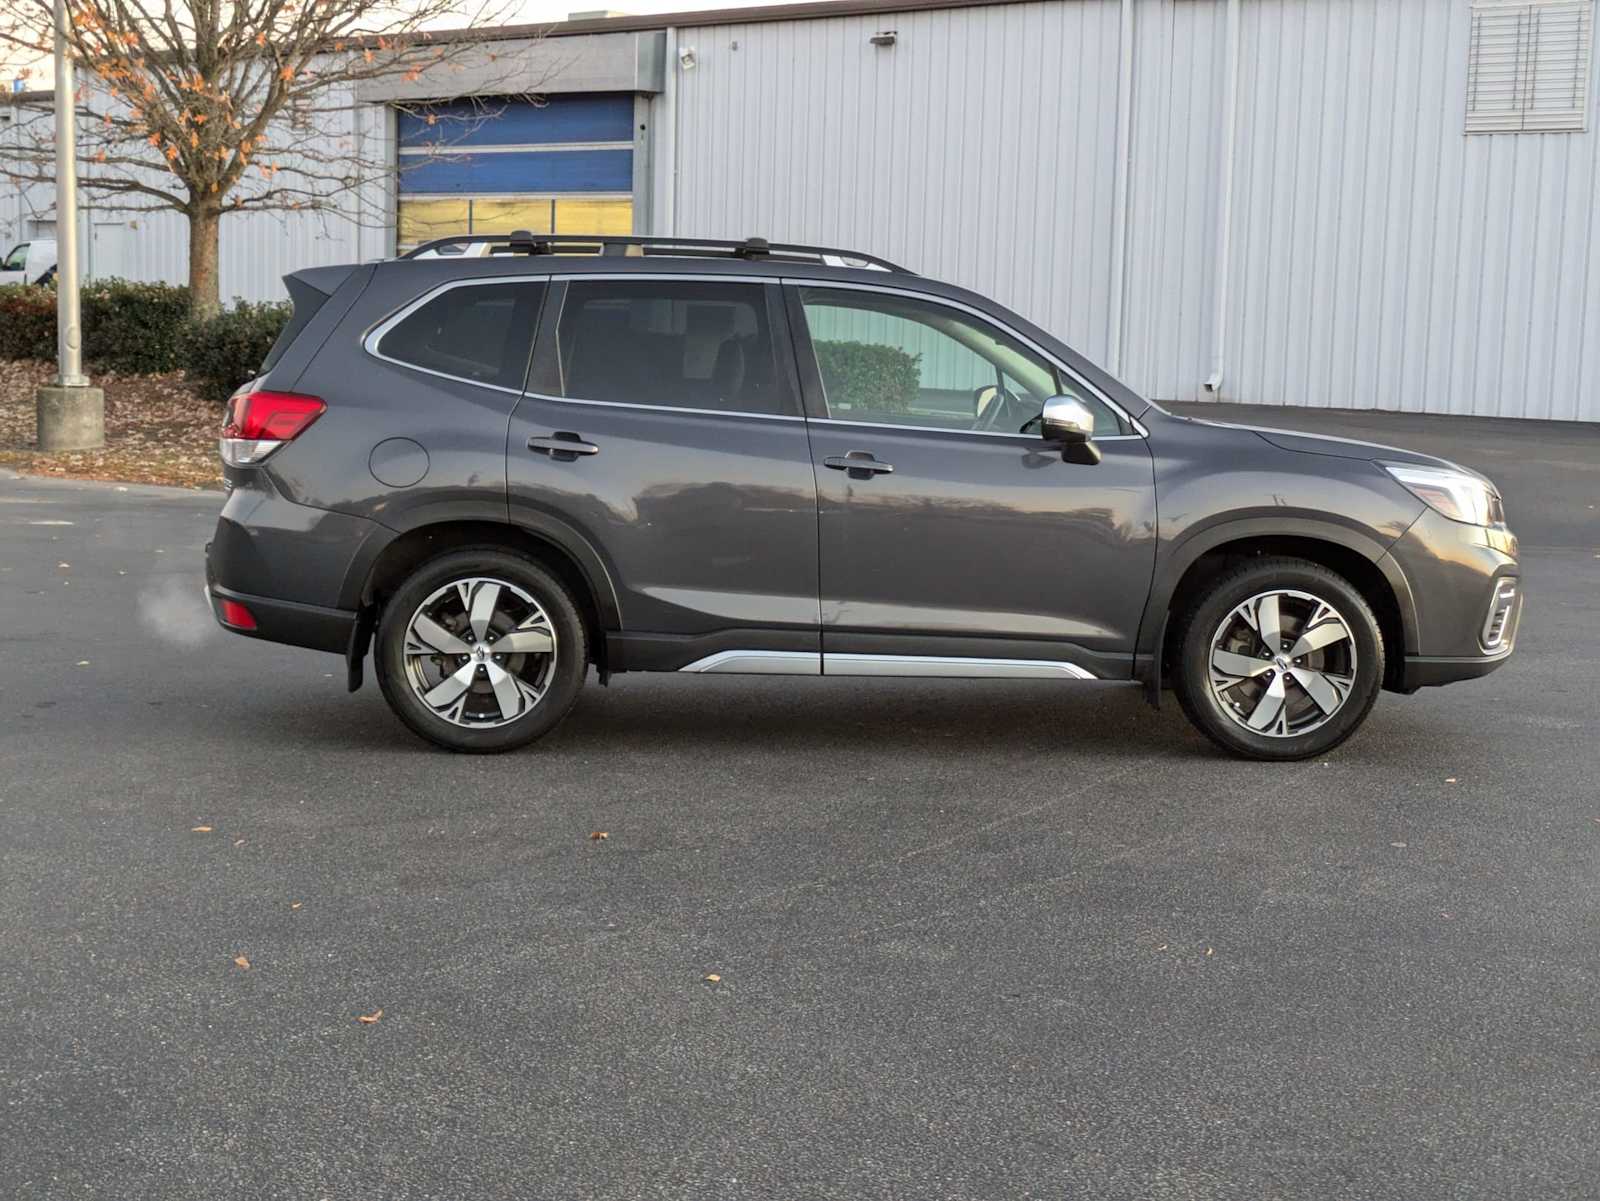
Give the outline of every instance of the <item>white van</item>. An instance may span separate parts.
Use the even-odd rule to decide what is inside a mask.
[[[46,283],[54,278],[57,261],[57,242],[52,239],[34,239],[17,245],[0,261],[0,285],[20,283]]]

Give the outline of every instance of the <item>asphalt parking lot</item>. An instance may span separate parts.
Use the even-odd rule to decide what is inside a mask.
[[[0,477],[0,1195],[17,1198],[1540,1198],[1594,1197],[1600,1189],[1600,722],[1600,428],[1255,410],[1222,415],[1402,442],[1480,467],[1500,481],[1525,550],[1528,604],[1516,659],[1489,679],[1380,702],[1363,733],[1327,760],[1275,767],[1226,759],[1191,731],[1173,704],[1152,712],[1133,688],[1001,682],[622,678],[588,690],[559,734],[531,751],[491,759],[426,750],[388,714],[374,686],[348,697],[338,659],[224,635],[200,607],[200,559],[219,496]]]

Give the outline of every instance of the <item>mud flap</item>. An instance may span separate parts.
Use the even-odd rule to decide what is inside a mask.
[[[359,610],[351,629],[350,640],[346,651],[348,692],[354,693],[360,689],[364,680],[364,662],[372,636],[375,619],[374,609],[370,605]]]

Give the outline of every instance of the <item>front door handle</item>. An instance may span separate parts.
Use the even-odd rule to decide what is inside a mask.
[[[870,452],[860,451],[852,451],[844,456],[829,456],[824,459],[824,465],[831,469],[848,471],[851,479],[867,479],[876,474],[892,473],[894,469],[892,465],[876,459]]]
[[[571,462],[582,456],[596,455],[599,451],[599,447],[583,440],[578,434],[566,431],[559,431],[548,437],[534,436],[528,438],[526,445],[529,450],[549,455],[553,460]]]

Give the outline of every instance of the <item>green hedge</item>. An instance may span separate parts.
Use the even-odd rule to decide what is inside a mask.
[[[814,344],[819,369],[831,410],[893,415],[906,413],[918,398],[920,385],[920,357],[891,346],[850,341],[819,340]]]
[[[33,359],[53,360],[56,353],[55,293],[53,289],[21,284],[0,286],[0,360]]]
[[[93,370],[135,374],[173,371],[179,366],[177,351],[179,338],[189,315],[189,291],[184,287],[109,279],[84,283],[80,295],[84,363]],[[50,360],[56,356],[55,288],[10,284],[0,289],[0,358],[28,358]]]
[[[293,312],[289,303],[239,303],[211,318],[190,323],[185,329],[180,346],[180,359],[187,376],[198,384],[203,395],[218,401],[226,400],[238,387],[258,374],[260,366]]]
[[[146,374],[184,370],[206,396],[222,400],[254,375],[292,311],[289,304],[253,304],[241,302],[209,320],[193,321],[189,315],[189,290],[185,287],[110,279],[87,282],[81,290],[84,365],[91,371]],[[0,359],[54,360],[56,353],[55,288],[32,285],[0,286]]]

